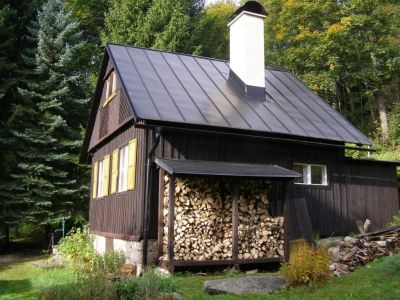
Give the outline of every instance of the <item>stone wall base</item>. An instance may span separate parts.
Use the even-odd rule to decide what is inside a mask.
[[[125,258],[125,263],[135,265],[137,269],[137,275],[141,274],[143,270],[142,257],[143,259],[143,240],[139,241],[132,241],[113,238],[107,238],[103,236],[97,235],[93,235],[93,242],[95,250],[98,254],[103,255],[107,252],[110,251],[120,252]],[[153,239],[149,239],[148,242],[148,260],[147,258],[148,265],[155,265],[158,260],[157,240]]]

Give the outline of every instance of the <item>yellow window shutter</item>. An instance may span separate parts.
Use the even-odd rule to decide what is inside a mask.
[[[103,181],[103,196],[108,196],[109,186],[109,182],[110,164],[110,155],[106,155],[104,158],[103,165],[104,174]]]
[[[117,189],[118,170],[118,159],[119,149],[117,149],[113,151],[112,156],[112,170],[111,175],[112,173],[111,182],[111,194],[112,194],[116,193]]]
[[[127,181],[128,179],[127,185],[127,189],[132,191],[135,187],[136,164],[137,142],[137,139],[136,139],[129,141],[128,152],[128,172]]]
[[[98,171],[98,162],[96,161],[93,166],[93,178],[92,193],[92,197],[93,199],[96,198],[97,194],[97,187]]]

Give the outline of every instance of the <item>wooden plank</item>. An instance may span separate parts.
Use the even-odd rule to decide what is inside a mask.
[[[239,259],[238,258],[238,232],[239,218],[238,209],[239,195],[240,181],[234,181],[233,191],[232,214],[232,258],[235,260]]]
[[[163,236],[164,218],[163,214],[164,208],[164,176],[165,174],[163,169],[159,169],[159,184],[158,188],[159,188],[158,194],[159,198],[158,205],[158,257],[162,257],[163,253]]]
[[[283,204],[284,226],[284,258],[286,262],[288,262],[290,258],[290,238],[289,240],[290,232],[290,217],[289,194],[289,187],[288,189],[289,183],[284,181],[281,185],[283,200]]]
[[[90,232],[95,235],[103,236],[109,238],[121,239],[125,240],[134,241],[139,241],[141,237],[137,236],[127,235],[114,233],[97,231],[91,230]]]
[[[249,260],[242,259],[234,260],[235,259],[227,260],[209,260],[197,261],[193,260],[183,261],[174,261],[173,264],[175,267],[194,266],[206,266],[227,265],[234,265],[253,264],[268,263],[279,262],[283,261],[278,257],[272,257],[270,258],[247,259]]]
[[[315,245],[313,230],[311,223],[310,217],[308,211],[306,201],[304,197],[302,198],[297,198],[292,200],[294,203],[294,208],[295,208],[298,221],[301,231],[303,238],[309,243]]]
[[[172,274],[174,270],[173,260],[174,252],[174,205],[175,183],[175,178],[174,176],[170,176],[169,183],[169,205],[168,226],[168,264],[169,270]]]

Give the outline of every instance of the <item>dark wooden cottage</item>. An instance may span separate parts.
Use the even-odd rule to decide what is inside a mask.
[[[239,264],[278,261],[288,254],[288,240],[301,236],[308,223],[321,236],[344,234],[356,230],[355,220],[369,218],[375,228],[384,226],[399,209],[395,162],[352,159],[344,156],[347,143],[355,144],[362,150],[372,142],[327,103],[309,89],[290,72],[264,67],[264,9],[258,4],[250,1],[240,8],[230,19],[230,61],[167,52],[115,44],[107,45],[94,99],[81,159],[92,164],[90,208],[90,223],[96,249],[101,253],[111,250],[122,251],[128,260],[140,267],[147,263],[157,263],[170,267],[207,264]]]

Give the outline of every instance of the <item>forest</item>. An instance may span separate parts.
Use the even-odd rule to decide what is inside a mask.
[[[240,3],[223,0],[206,3],[201,0],[0,0],[0,181],[0,235],[6,240],[13,234],[32,228],[47,237],[54,228],[58,228],[61,218],[65,218],[69,226],[87,223],[90,168],[78,161],[105,44],[118,43],[229,60],[229,36],[226,21]],[[268,13],[265,22],[265,50],[266,66],[288,70],[292,72],[374,141],[373,158],[393,160],[400,159],[400,1],[394,0],[259,0]],[[359,157],[367,154],[354,152],[348,154]]]

